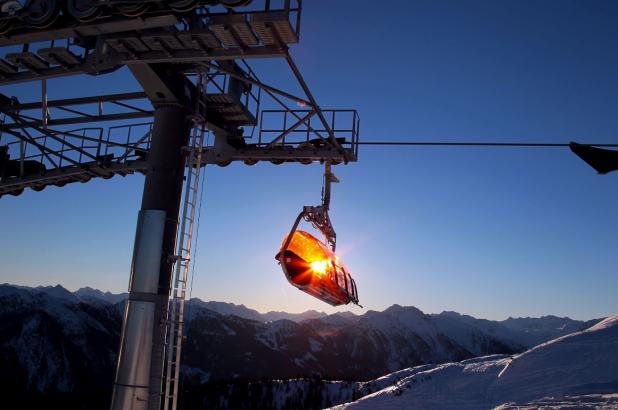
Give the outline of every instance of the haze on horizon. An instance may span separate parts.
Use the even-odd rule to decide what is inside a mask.
[[[357,163],[333,168],[342,183],[334,185],[331,217],[338,234],[338,251],[357,282],[362,309],[350,307],[357,314],[397,304],[416,307],[427,313],[451,310],[485,319],[553,315],[589,320],[618,312],[615,293],[618,283],[618,172],[601,177],[566,149],[511,149],[377,148],[364,146]],[[361,118],[361,140],[403,140],[616,143],[618,139],[618,25],[618,3],[609,0],[545,2],[532,1],[498,2],[488,0],[392,1],[388,10],[350,0],[341,0],[327,6],[318,1],[305,3],[301,44],[290,49],[322,107],[358,108]],[[237,303],[264,312],[271,310],[297,312],[313,309],[330,313],[348,308],[334,309],[289,286],[273,256],[302,206],[319,203],[323,169],[318,165],[231,165],[227,168],[207,167],[193,295],[202,299]],[[71,290],[86,286],[114,292],[126,292],[143,177],[134,176],[72,185],[0,199],[0,234],[1,282],[34,286],[59,284]],[[52,80],[48,84],[50,99],[77,96],[85,86],[93,93],[136,90],[137,85],[125,69],[107,76]],[[290,80],[268,64],[255,64],[256,71],[268,82],[285,89]],[[36,85],[0,87],[0,92],[27,102],[39,97]]]

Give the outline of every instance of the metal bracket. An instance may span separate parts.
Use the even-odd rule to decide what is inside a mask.
[[[331,163],[327,161],[325,164],[324,185],[322,195],[322,205],[314,206],[304,206],[303,209],[296,219],[284,245],[281,250],[281,258],[282,258],[290,243],[293,235],[302,219],[312,224],[315,229],[320,231],[324,237],[326,242],[334,253],[336,249],[336,233],[330,219],[328,212],[330,204],[330,184],[334,182],[338,184],[339,180],[332,172],[331,167]]]

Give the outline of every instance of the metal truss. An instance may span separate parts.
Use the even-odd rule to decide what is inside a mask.
[[[0,36],[0,47],[22,45],[22,51],[7,53],[0,60],[0,86],[28,81],[41,81],[41,101],[27,103],[0,94],[0,111],[4,116],[0,123],[0,195],[21,193],[25,187],[40,190],[49,185],[62,186],[67,183],[144,171],[147,162],[153,104],[168,103],[168,99],[158,100],[158,91],[166,87],[167,80],[158,78],[158,67],[172,67],[186,76],[187,86],[193,89],[190,101],[182,101],[193,113],[195,124],[205,126],[214,136],[204,148],[201,165],[213,164],[225,166],[236,160],[252,166],[262,160],[277,164],[289,162],[311,163],[315,162],[344,163],[357,160],[359,120],[355,110],[326,110],[319,106],[289,52],[288,45],[298,42],[300,35],[301,0],[284,0],[274,7],[269,0],[263,0],[263,4],[248,11],[219,13],[203,6],[190,14],[156,11],[134,19],[112,16],[98,19],[91,23],[57,23],[44,30],[28,31]],[[145,90],[137,92],[47,101],[46,84],[51,78],[81,74],[100,75],[123,66],[128,66]],[[298,96],[261,81],[248,62],[251,58],[277,57],[284,60],[305,95]],[[199,93],[196,78],[204,75],[204,91]]]
[[[142,172],[146,169],[152,122],[130,122],[152,118],[153,110],[144,91],[118,94],[47,101],[45,97],[35,103],[23,103],[14,98],[0,96],[0,112],[5,115],[0,125],[0,195],[9,194],[18,195],[26,188],[40,190],[50,185],[61,186],[73,182],[85,182],[95,177],[109,178],[113,176]],[[196,124],[204,124],[215,135],[204,148],[201,165],[214,164],[225,167],[234,161],[241,161],[250,166],[262,161],[268,161],[274,164],[297,162],[304,164],[327,161],[333,164],[357,160],[358,147],[359,118],[355,110],[326,110],[313,107],[308,96],[300,97],[261,82],[246,61],[241,59],[238,63],[202,63],[187,73],[190,79],[192,72],[204,74],[206,87],[200,101],[195,101]],[[67,128],[81,124],[95,124],[88,128]],[[312,108],[294,109],[291,104],[305,105]],[[275,109],[262,109],[267,104],[279,107]]]

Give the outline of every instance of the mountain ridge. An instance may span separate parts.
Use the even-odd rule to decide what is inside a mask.
[[[410,305],[403,305],[395,303],[381,311],[377,310],[368,310],[360,315],[350,311],[344,311],[331,314],[314,310],[309,310],[297,313],[292,313],[284,311],[276,311],[272,310],[264,313],[241,304],[236,304],[232,302],[210,301],[205,301],[199,298],[192,298],[189,302],[194,301],[198,303],[203,303],[205,307],[216,312],[224,314],[233,314],[240,317],[254,320],[275,321],[281,319],[287,319],[295,321],[299,321],[325,317],[335,315],[353,316],[357,318],[365,315],[371,312],[380,312],[391,311],[408,308],[413,308],[421,311],[417,307]],[[530,320],[533,321],[553,319],[566,320],[586,324],[590,322],[602,320],[602,318],[592,318],[588,320],[582,320],[572,319],[567,316],[563,317],[554,315],[544,315],[537,317],[514,317],[510,316],[502,320],[495,320],[479,318],[453,311],[443,311],[439,313],[426,313],[433,316],[445,315],[453,313],[465,317],[501,323]],[[116,303],[128,297],[128,293],[124,292],[120,293],[114,293],[107,291],[103,291],[89,287],[82,287],[72,293],[79,297],[83,297],[87,294],[99,294],[98,298],[111,303]],[[39,287],[37,288],[55,288],[62,285]],[[20,287],[27,289],[37,289],[25,286]],[[19,286],[6,283],[2,285]]]
[[[383,374],[418,365],[453,362],[490,354],[515,354],[525,350],[526,330],[508,330],[499,323],[470,317],[456,321],[458,316],[426,314],[414,307],[394,306],[381,312],[368,310],[363,316],[345,312],[297,321],[286,319],[268,321],[260,316],[255,320],[233,314],[217,312],[209,308],[230,308],[230,304],[219,304],[193,300],[188,303],[182,373],[186,384],[199,391],[224,383],[245,380],[278,380],[307,377],[314,381],[302,382],[311,389],[326,388],[315,380],[349,380],[366,381]],[[110,295],[92,289],[80,292],[81,298],[58,286],[31,288],[0,284],[0,387],[27,397],[41,397],[44,403],[51,395],[75,398],[75,394],[89,392],[101,398],[101,408],[107,407],[115,366],[125,300],[109,303]],[[341,390],[331,397],[343,397]],[[243,306],[240,312],[252,312]]]

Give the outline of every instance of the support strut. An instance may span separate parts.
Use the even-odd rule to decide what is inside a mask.
[[[162,379],[166,324],[175,242],[185,163],[183,148],[187,144],[191,126],[184,106],[177,104],[160,104],[155,107],[153,132],[141,208],[139,215],[129,288],[129,298],[125,311],[118,364],[111,409],[159,410],[162,390]]]

